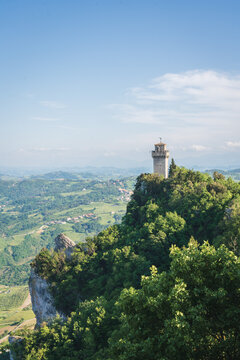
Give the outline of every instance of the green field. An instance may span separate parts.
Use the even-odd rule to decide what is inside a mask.
[[[119,222],[125,213],[127,204],[135,181],[134,177],[118,180],[109,180],[81,178],[77,179],[52,180],[46,179],[0,180],[0,341],[5,338],[8,333],[15,330],[21,326],[34,326],[34,315],[31,309],[31,304],[24,309],[22,308],[28,295],[28,288],[27,284],[30,270],[30,262],[43,247],[54,248],[54,239],[59,233],[63,232],[75,242],[83,242],[86,237],[94,235],[108,226]]]
[[[130,198],[135,181],[135,176],[123,179],[105,180],[92,177],[84,179],[80,176],[60,173],[61,179],[49,180],[49,177],[17,180],[0,180],[0,285],[26,285],[30,269],[29,263],[43,247],[49,248],[54,247],[54,239],[59,233],[63,232],[75,242],[83,242],[86,237],[93,236],[109,226],[120,222],[125,213],[127,203]]]
[[[28,295],[29,295],[28,286],[15,286],[17,287],[0,286],[0,340],[6,336],[10,332],[15,330],[21,326],[32,324],[35,316],[31,308],[31,304]],[[31,323],[29,321],[32,319]]]
[[[9,287],[5,286],[1,286],[0,289],[0,311],[3,311],[18,307],[22,304],[25,299],[28,292],[28,287],[26,286]]]

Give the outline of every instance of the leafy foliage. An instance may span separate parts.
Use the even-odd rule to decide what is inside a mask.
[[[68,359],[68,351],[73,352],[76,359],[141,359],[235,359],[239,354],[238,324],[239,320],[239,260],[227,247],[238,254],[240,241],[239,224],[239,211],[240,185],[215,174],[214,179],[208,175],[177,167],[173,164],[170,179],[165,179],[155,174],[143,174],[138,177],[134,193],[128,205],[126,214],[121,224],[112,226],[92,238],[87,238],[85,243],[77,245],[70,260],[65,258],[64,252],[55,253],[46,249],[42,250],[31,264],[37,273],[48,281],[57,308],[69,316],[68,321],[64,324],[59,320],[55,323],[26,336],[24,346],[20,347],[21,359]],[[188,248],[187,244],[192,236],[196,239],[200,247],[192,240]],[[74,340],[75,326],[78,330],[78,342]],[[94,327],[87,328],[86,320],[88,325],[93,320]]]
[[[17,344],[12,346],[16,359],[35,359],[33,360],[47,359],[51,360],[56,359],[66,360],[79,359],[94,359],[94,355],[107,345],[108,338],[111,319],[106,319],[106,312],[104,307],[105,301],[99,298],[94,301],[87,301],[80,304],[75,312],[72,313],[70,318],[65,322],[58,318],[49,326],[45,325],[33,333],[28,331],[20,332],[21,335],[24,335],[24,339],[21,345]]]
[[[123,312],[121,328],[111,340],[114,359],[150,359],[237,359],[240,355],[240,310],[239,306],[240,302],[240,260],[223,245],[217,250],[206,242],[199,248],[197,243],[192,239],[188,248],[180,249],[174,245],[171,249],[171,256],[172,260],[169,273],[158,274],[156,268],[152,267],[151,276],[142,278],[142,286],[140,290],[131,289],[122,291],[118,304]]]

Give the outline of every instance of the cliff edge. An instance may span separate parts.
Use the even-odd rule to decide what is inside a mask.
[[[63,314],[59,314],[55,307],[54,300],[49,290],[49,285],[46,280],[41,277],[37,274],[32,267],[29,282],[29,287],[31,298],[32,305],[32,309],[36,317],[36,327],[38,327],[44,322],[48,322],[54,319],[56,316],[58,314],[63,317]],[[64,251],[67,259],[71,256],[73,249],[76,244],[73,241],[63,234],[61,234],[56,237],[55,242],[55,246],[54,251]]]

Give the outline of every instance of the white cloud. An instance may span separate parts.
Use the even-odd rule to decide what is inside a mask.
[[[63,147],[55,148],[46,147],[42,146],[44,147],[38,147],[26,150],[20,149],[22,153],[23,151],[26,152],[37,152],[41,153],[46,152],[63,152],[71,150],[68,148]]]
[[[229,141],[225,143],[227,144],[226,145],[231,148],[240,148],[240,141],[235,142]]]
[[[209,150],[209,148],[205,146],[201,145],[194,145],[196,144],[192,145],[192,149],[198,152],[200,151],[204,151]]]
[[[235,102],[240,100],[240,77],[238,76],[233,77],[227,74],[211,71],[196,70],[194,71],[189,71],[178,74],[172,74],[170,73],[154,79],[146,89],[133,90],[133,93],[140,99],[153,101],[176,101],[183,100],[187,104],[200,104],[206,106],[214,107],[222,109],[228,107],[233,104],[240,106]]]
[[[54,125],[55,128],[63,129],[70,130],[79,130],[79,128],[66,125]]]
[[[59,119],[57,118],[43,117],[33,117],[32,120],[47,122],[52,122],[59,121]]]
[[[56,109],[62,109],[66,108],[66,105],[62,103],[54,101],[43,100],[45,101],[40,101],[40,104],[45,107]]]
[[[223,73],[212,71],[195,70],[177,74],[170,73],[154,79],[147,86],[130,89],[127,94],[128,98],[128,104],[114,106],[119,110],[122,110],[122,121],[145,123],[161,123],[169,120],[177,122],[184,121],[192,124],[201,123],[199,124],[211,122],[215,124],[234,119],[240,120],[240,76],[233,76]]]
[[[198,152],[209,150],[213,151],[223,149],[222,144],[227,144],[228,147],[239,147],[237,143],[233,141],[236,134],[240,132],[240,75],[233,75],[226,73],[209,70],[195,70],[181,73],[168,73],[154,79],[145,86],[128,89],[125,103],[121,104],[113,104],[108,107],[112,112],[114,117],[125,123],[129,123],[144,124],[148,126],[149,132],[157,131],[156,136],[164,136],[167,142],[179,148],[182,146],[193,151]],[[146,139],[147,135],[148,130],[146,130]]]

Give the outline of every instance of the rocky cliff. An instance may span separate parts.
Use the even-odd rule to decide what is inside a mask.
[[[54,304],[54,300],[49,290],[49,286],[46,280],[42,278],[35,273],[34,268],[31,271],[29,282],[29,288],[31,296],[32,306],[33,311],[36,317],[36,326],[40,326],[42,322],[48,322],[55,318],[58,313],[56,309]],[[55,246],[54,251],[64,251],[66,255],[66,259],[70,257],[74,247],[76,244],[70,239],[63,234],[59,234],[55,240]],[[62,313],[60,316],[64,316]]]
[[[56,317],[57,313],[52,296],[49,291],[49,286],[47,282],[35,273],[35,272],[32,268],[29,281],[29,288],[31,296],[32,305],[32,309],[36,317],[36,326],[40,326],[42,322],[51,320]]]
[[[62,233],[56,237],[55,242],[55,246],[54,251],[64,251],[66,256],[66,258],[69,258],[71,256],[73,249],[74,248],[76,244],[69,238]]]

